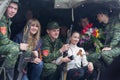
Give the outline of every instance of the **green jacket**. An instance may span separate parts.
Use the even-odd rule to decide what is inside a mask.
[[[58,39],[56,39],[53,43],[51,40],[49,36],[47,34],[46,36],[42,38],[43,44],[42,48],[43,56],[44,65],[43,70],[43,76],[47,76],[55,72],[57,68],[57,65],[51,62],[53,61],[57,59],[57,58],[61,56],[61,52],[60,54],[59,50],[62,46],[62,42]],[[44,55],[45,52],[47,52],[47,55]]]
[[[109,64],[113,61],[113,59],[119,55],[120,55],[120,20],[118,19],[117,18],[118,17],[112,18],[111,18],[108,25],[106,27],[106,31],[107,33],[105,42],[107,46],[108,44],[112,49],[108,51],[103,51],[102,54],[103,59]]]
[[[104,51],[101,53],[95,53],[91,54],[87,56],[89,61],[92,61],[94,65],[98,66],[99,68],[101,65],[101,63],[98,59],[98,58],[100,55],[101,54],[102,56],[102,58],[105,62],[106,63],[109,65],[113,60],[113,59],[119,55],[120,55],[120,20],[114,17],[115,18],[111,17],[113,18],[110,18],[110,20],[108,24],[106,25],[106,29],[104,29],[107,33],[106,32],[105,39],[105,45],[108,45],[106,46],[111,47],[111,50]]]
[[[108,25],[107,24],[106,30],[108,33],[106,37],[106,43],[108,43],[111,48],[114,48],[119,46],[120,40],[120,20],[116,18],[111,18]]]
[[[10,37],[11,32],[10,27],[11,23],[12,23],[10,19],[7,19],[4,15],[0,21],[0,46],[5,45],[12,43],[15,43],[9,39]]]
[[[11,20],[6,18],[4,15],[0,21],[0,55],[2,55],[6,57],[4,62],[4,66],[8,68],[14,68],[15,63],[17,59],[20,49],[19,48],[19,44],[18,44],[14,42],[9,39],[11,32],[10,28],[11,22]]]

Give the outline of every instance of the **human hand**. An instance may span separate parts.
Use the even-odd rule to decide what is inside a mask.
[[[88,71],[91,73],[94,69],[93,63],[91,62],[89,62],[88,65]]]
[[[104,51],[111,50],[111,48],[110,47],[106,47],[101,50]]]
[[[69,47],[69,44],[64,44],[60,50],[61,53],[68,51]]]
[[[26,51],[28,48],[28,44],[24,43],[20,43],[20,50]]]
[[[34,58],[32,62],[36,64],[39,64],[41,61],[41,59],[39,58]]]
[[[35,58],[38,57],[38,52],[36,51],[32,51],[33,58],[34,56]]]
[[[24,69],[21,71],[25,74],[27,74],[27,71]]]

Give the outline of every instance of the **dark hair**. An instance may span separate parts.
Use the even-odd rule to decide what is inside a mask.
[[[19,8],[20,4],[20,3],[15,1],[11,1],[10,3],[14,3],[18,5]]]
[[[107,10],[99,9],[97,12],[97,16],[99,14],[103,14],[109,16],[109,11]]]
[[[75,33],[78,33],[79,35],[81,34],[77,31],[72,31],[71,36]]]

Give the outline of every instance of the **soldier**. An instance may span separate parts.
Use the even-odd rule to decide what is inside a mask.
[[[18,10],[18,1],[11,1],[8,7],[7,8],[7,9],[4,15],[0,21],[0,56],[4,56],[6,57],[4,62],[2,66],[6,69],[6,73],[8,77],[9,75],[9,80],[12,80],[14,68],[14,66],[16,62],[18,55],[21,49],[22,50],[27,50],[28,44],[22,43],[20,45],[16,43],[15,43],[9,39],[11,31],[10,28],[11,22],[10,18],[13,18],[16,14]]]
[[[117,16],[109,18],[108,13],[106,12],[100,11],[102,12],[100,12],[97,14],[97,18],[100,23],[104,23],[106,26],[105,30],[104,30],[106,33],[105,45],[106,45],[108,46],[103,48],[101,53],[94,53],[88,56],[90,60],[91,59],[94,63],[94,64],[98,64],[96,65],[101,66],[101,63],[98,59],[101,54],[102,59],[105,65],[106,63],[108,67],[108,65],[112,62],[114,58],[120,54],[120,22]]]
[[[45,36],[44,36],[42,40],[43,40],[43,44],[42,48],[43,47],[42,51],[43,55],[43,63],[44,61],[43,74],[44,80],[59,80],[60,75],[60,71],[59,73],[58,68],[56,63],[56,59],[62,55],[62,53],[68,50],[69,46],[68,44],[63,45],[61,41],[60,40],[59,38],[58,40],[60,29],[60,28],[57,22],[50,22],[52,23],[48,23],[47,28],[47,33],[49,33]],[[63,58],[62,60],[63,62],[67,62],[71,60],[67,58]]]

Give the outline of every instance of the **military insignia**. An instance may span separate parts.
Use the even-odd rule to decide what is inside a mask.
[[[5,35],[7,31],[6,27],[0,27],[0,34],[1,32],[4,36]]]
[[[80,51],[76,54],[82,56],[83,56],[82,51],[83,50],[78,50]]]
[[[44,56],[48,56],[49,52],[49,50],[43,50],[43,54]]]

